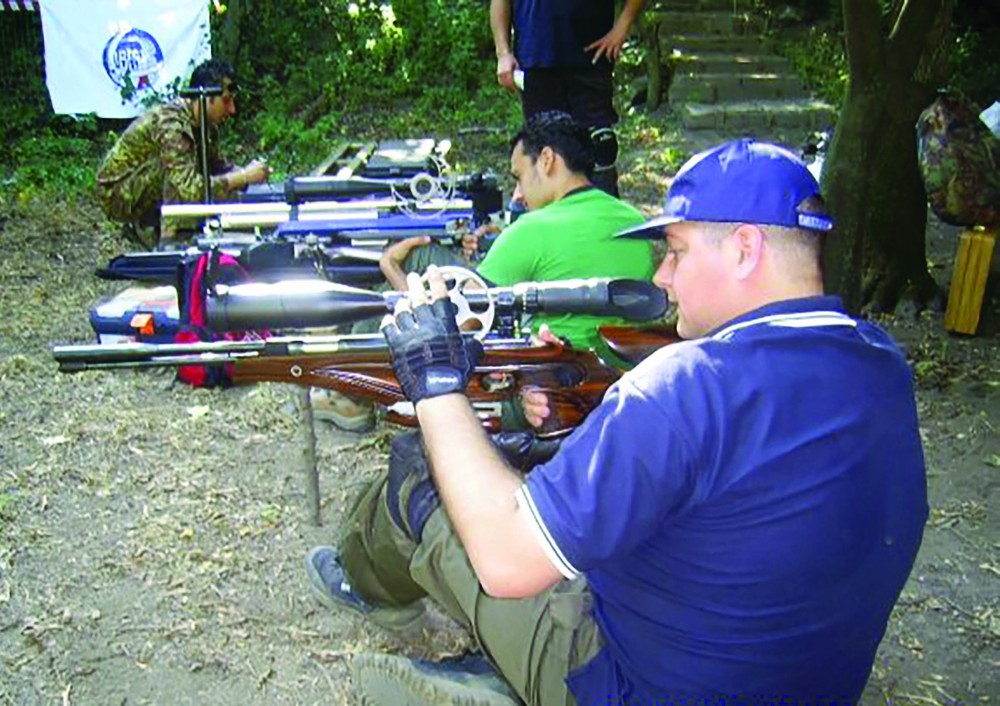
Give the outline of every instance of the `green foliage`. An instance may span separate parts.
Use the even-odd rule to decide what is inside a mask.
[[[324,156],[330,143],[346,135],[361,140],[375,131],[406,136],[441,128],[441,123],[481,123],[485,116],[476,114],[470,99],[488,86],[495,90],[493,57],[486,4],[478,0],[352,0],[285,0],[281,3],[243,0],[229,3],[232,11],[216,20],[217,53],[234,61],[243,87],[239,103],[243,119],[234,122],[234,140],[267,152],[276,168],[301,169]],[[371,115],[376,104],[381,109],[379,125],[358,121],[356,115]]]
[[[93,191],[95,180],[94,174],[101,154],[106,144],[94,138],[97,131],[96,119],[92,116],[85,116],[79,119],[64,118],[41,130],[37,134],[16,142],[10,151],[7,165],[10,175],[3,183],[4,187],[13,191],[22,199],[36,193],[49,193],[58,194],[63,198],[70,198]]]
[[[51,110],[49,105],[40,56],[41,46],[31,43],[9,41],[0,43],[0,67],[4,72],[0,86],[3,90],[6,107],[0,120],[0,143],[6,144],[26,134],[43,122]]]
[[[797,74],[803,78],[808,86],[822,98],[838,109],[842,106],[846,93],[849,76],[849,70],[841,31],[814,25],[801,32],[788,33],[776,40],[776,51],[791,61]]]
[[[921,389],[943,389],[947,387],[958,377],[959,371],[957,365],[949,354],[949,340],[945,338],[937,338],[929,337],[919,343],[911,353],[911,363],[916,383]]]
[[[998,91],[1000,84],[1000,27],[982,28],[967,27],[958,29],[949,58],[949,67],[952,85],[956,86],[982,107],[986,107],[999,98]]]
[[[144,110],[172,100],[177,96],[181,87],[182,77],[178,76],[159,89],[151,85],[143,92],[142,96],[138,102]],[[126,73],[123,78],[123,85],[119,92],[123,102],[129,102],[135,94],[137,90],[130,73]]]

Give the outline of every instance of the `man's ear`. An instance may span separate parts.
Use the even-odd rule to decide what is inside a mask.
[[[537,160],[544,174],[549,175],[553,173],[558,156],[550,146],[546,146],[541,149]]]
[[[736,276],[740,279],[745,279],[751,275],[760,264],[763,253],[765,235],[759,227],[749,224],[740,224],[730,235],[731,244],[734,249],[736,260]]]

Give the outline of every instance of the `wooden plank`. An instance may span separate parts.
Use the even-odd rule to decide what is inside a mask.
[[[348,141],[340,141],[334,147],[328,156],[312,172],[312,176],[320,176],[327,175],[329,171],[335,164],[339,165],[345,159],[345,155],[354,148],[355,144]]]
[[[974,335],[978,326],[985,290],[996,240],[996,229],[989,230],[978,228],[960,233],[944,324],[945,331]]]
[[[377,143],[373,142],[369,142],[357,149],[354,158],[352,159],[338,171],[337,176],[341,178],[348,178],[355,175],[358,171],[362,169],[377,147]]]

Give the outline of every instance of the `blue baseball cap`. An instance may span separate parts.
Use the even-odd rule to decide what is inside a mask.
[[[820,193],[818,184],[803,162],[789,150],[776,145],[746,138],[728,142],[697,154],[685,163],[675,177],[666,195],[663,214],[641,225],[619,232],[616,237],[662,239],[664,226],[684,221],[744,223],[806,229],[821,232],[830,232],[834,226],[833,219],[825,213],[806,213],[800,209],[804,201]]]

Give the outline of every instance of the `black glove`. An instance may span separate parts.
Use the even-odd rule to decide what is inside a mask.
[[[456,321],[457,307],[450,299],[442,298],[429,305],[417,305],[412,312],[406,311],[400,313],[393,322],[382,329],[391,350],[396,377],[408,399],[415,403],[423,399],[463,391],[482,352],[482,345],[472,337],[464,337],[459,330]]]

